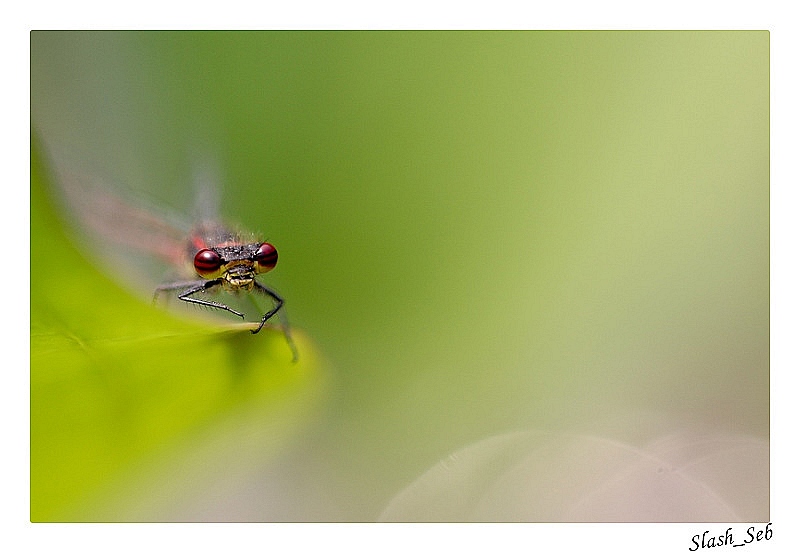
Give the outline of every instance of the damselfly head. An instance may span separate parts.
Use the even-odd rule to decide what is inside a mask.
[[[208,280],[221,278],[234,289],[245,288],[250,288],[256,274],[268,272],[276,266],[278,258],[277,250],[272,244],[266,242],[258,244],[240,244],[230,243],[200,250],[195,254],[193,264],[198,275]]]

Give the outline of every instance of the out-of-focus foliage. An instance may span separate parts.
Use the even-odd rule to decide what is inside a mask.
[[[201,497],[158,512],[159,517],[254,520],[373,520],[399,491],[450,452],[515,429],[598,433],[594,425],[643,411],[660,413],[678,422],[673,431],[703,428],[767,439],[769,424],[769,36],[767,32],[387,33],[368,32],[166,33],[32,33],[32,122],[57,167],[74,168],[178,210],[191,205],[192,171],[199,161],[216,163],[224,186],[222,211],[277,244],[282,260],[268,281],[286,297],[289,315],[331,362],[335,383],[326,396],[328,408],[299,446],[282,448],[279,461],[249,467],[259,475],[228,487],[198,484]],[[640,448],[661,436],[643,420],[612,436]],[[80,279],[59,268],[59,300],[86,306]],[[138,408],[126,394],[142,376],[131,366],[131,385],[115,383],[115,394],[100,394],[108,409]],[[176,348],[186,356],[200,343],[225,356],[227,341],[199,340]],[[112,312],[148,310],[116,301],[92,303]],[[51,257],[32,257],[33,275],[55,267]],[[58,453],[41,441],[33,459]],[[100,417],[92,399],[83,415],[90,420]],[[279,356],[283,352],[276,336],[265,347]],[[215,361],[192,370],[225,371]],[[267,380],[290,369],[278,367],[261,375]],[[211,421],[219,409],[200,400]],[[225,395],[208,377],[208,393]],[[47,467],[33,466],[36,478],[44,478]],[[67,391],[61,397],[78,402],[79,393]],[[76,493],[87,486],[76,480],[69,484]]]

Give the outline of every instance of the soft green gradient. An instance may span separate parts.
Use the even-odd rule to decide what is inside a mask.
[[[225,212],[268,237],[281,251],[281,264],[269,280],[284,294],[293,324],[305,331],[332,362],[335,381],[327,414],[300,452],[288,451],[291,468],[278,470],[274,479],[295,481],[269,505],[254,502],[242,519],[374,519],[392,495],[439,458],[477,439],[518,428],[578,428],[636,410],[664,412],[693,426],[709,424],[762,437],[768,436],[769,312],[769,34],[764,32],[189,33],[32,33],[32,121],[58,164],[75,165],[176,209],[191,205],[191,165],[210,156],[223,172]]]

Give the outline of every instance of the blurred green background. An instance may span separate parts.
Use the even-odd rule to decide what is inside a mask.
[[[265,236],[279,248],[281,264],[264,280],[281,292],[307,355],[295,374],[276,351],[279,335],[261,345],[277,361],[249,367],[249,374],[265,373],[247,396],[213,379],[232,368],[215,359],[216,373],[196,387],[195,349],[222,340],[231,351],[255,347],[215,330],[181,330],[184,323],[120,288],[113,304],[131,306],[120,338],[129,349],[143,331],[152,348],[134,348],[142,361],[120,377],[120,358],[81,344],[92,363],[65,361],[70,347],[46,349],[76,332],[52,327],[52,311],[63,296],[82,307],[104,302],[93,282],[106,282],[88,248],[77,242],[87,276],[64,283],[45,252],[56,219],[32,196],[31,509],[34,520],[374,520],[393,495],[448,453],[487,436],[515,429],[583,429],[607,420],[659,413],[694,427],[703,425],[769,438],[769,33],[753,32],[33,32],[31,36],[31,122],[46,176],[64,167],[95,175],[113,188],[133,190],[162,207],[185,212],[192,204],[192,167],[208,158],[221,168],[224,214]],[[119,408],[121,402],[152,402],[147,425],[167,418],[176,430],[157,436],[144,432],[140,447],[115,450],[113,468],[101,475],[80,457],[96,459],[125,435],[121,425],[107,421],[146,410]],[[242,456],[226,470],[227,458],[262,428],[270,428],[269,449]],[[150,394],[164,377],[194,405],[212,404],[203,416],[187,415],[170,393]],[[85,393],[100,377],[120,392],[113,397]],[[137,368],[173,351],[163,370],[149,376]],[[188,463],[195,468],[182,486],[162,486]],[[648,434],[647,428],[615,429],[631,442]],[[55,285],[61,295],[49,304],[36,299]],[[231,415],[247,403],[250,416]],[[101,315],[88,323],[109,327]],[[45,408],[57,396],[65,405]]]

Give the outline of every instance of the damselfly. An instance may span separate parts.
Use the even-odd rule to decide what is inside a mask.
[[[117,244],[156,256],[184,273],[184,277],[156,285],[153,302],[166,292],[177,292],[177,298],[185,302],[224,311],[245,319],[243,312],[215,299],[209,299],[209,295],[219,292],[227,293],[235,297],[245,294],[256,295],[267,298],[272,305],[261,317],[256,327],[249,330],[256,335],[272,317],[277,315],[288,346],[291,350],[293,361],[297,360],[298,354],[291,335],[284,307],[284,299],[275,291],[257,280],[257,276],[275,269],[278,259],[277,249],[271,243],[258,239],[252,234],[234,231],[215,220],[216,202],[208,188],[201,189],[195,208],[195,215],[201,221],[191,226],[179,223],[174,215],[158,214],[156,210],[142,208],[101,186],[88,186],[88,180],[62,175],[62,183],[68,203],[92,238],[117,254]],[[122,265],[129,261],[129,256],[125,255]],[[120,255],[110,255],[114,259],[120,260]]]

